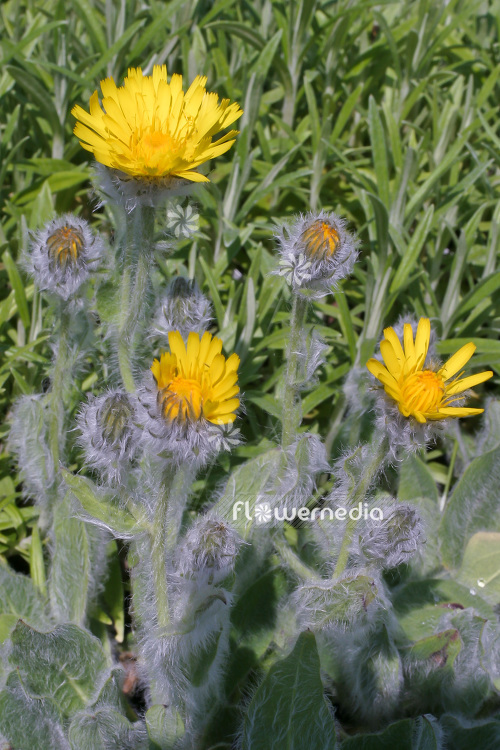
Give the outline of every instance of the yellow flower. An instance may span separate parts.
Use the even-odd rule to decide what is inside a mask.
[[[154,66],[152,76],[143,76],[141,68],[130,69],[122,87],[118,88],[111,77],[101,81],[103,112],[96,90],[90,99],[90,114],[77,104],[71,112],[78,121],[74,131],[84,149],[92,152],[98,162],[137,178],[158,180],[169,176],[183,178],[195,182],[208,182],[207,178],[193,170],[206,161],[226,152],[231,146],[238,131],[233,130],[212,143],[212,137],[241,117],[242,111],[236,103],[230,104],[228,98],[219,102],[217,94],[205,91],[206,77],[198,76],[184,94],[182,87],[182,75],[173,75],[168,84],[166,66]]]
[[[369,371],[383,384],[385,392],[397,403],[399,410],[404,417],[414,417],[419,423],[424,423],[428,420],[441,420],[453,417],[463,417],[483,413],[483,409],[469,408],[453,405],[461,400],[463,392],[487,380],[494,374],[491,370],[462,378],[463,371],[456,377],[472,356],[477,347],[472,343],[466,344],[457,352],[438,370],[424,369],[430,338],[430,320],[422,317],[419,322],[415,339],[410,324],[404,324],[403,347],[393,328],[384,329],[384,338],[380,345],[380,350],[385,366],[375,359],[370,359],[366,365]]]
[[[165,420],[182,422],[199,420],[203,418],[212,423],[221,425],[231,423],[236,419],[235,411],[241,402],[235,396],[240,392],[237,383],[237,371],[240,360],[236,354],[232,354],[227,360],[221,353],[222,341],[206,331],[202,337],[193,332],[189,333],[187,347],[179,331],[175,331],[168,334],[170,353],[162,354],[160,360],[155,359],[151,368],[158,390],[158,399]]]

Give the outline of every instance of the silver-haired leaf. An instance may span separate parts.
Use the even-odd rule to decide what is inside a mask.
[[[137,519],[128,511],[102,499],[98,494],[96,486],[87,478],[73,474],[61,468],[64,481],[87,513],[112,531],[118,536],[131,536],[139,531]]]
[[[17,672],[9,674],[5,689],[0,694],[0,735],[8,741],[17,750],[69,750],[69,745],[64,735],[62,724],[62,716],[55,702],[49,698],[29,695]]]
[[[150,750],[145,726],[142,722],[132,723],[123,715],[107,707],[103,707],[90,713],[83,712],[76,715],[70,724],[68,735],[70,742],[71,750]]]
[[[21,618],[29,623],[41,628],[49,628],[54,624],[47,612],[47,603],[45,599],[29,577],[12,571],[6,565],[0,565],[0,615],[15,615],[16,621]]]
[[[289,750],[302,750],[306,747],[310,750],[332,750],[336,747],[335,724],[324,696],[320,673],[320,663],[314,635],[310,631],[300,634],[293,650],[288,657],[278,662],[272,667],[250,703],[245,720],[242,739],[242,750],[282,750],[285,746]]]
[[[12,649],[9,659],[10,664],[17,669],[29,693],[38,696],[51,698],[56,702],[63,716],[70,716],[96,700],[109,674],[107,668],[107,658],[98,639],[74,624],[61,625],[49,632],[38,632],[20,620],[12,634]]]
[[[80,625],[84,623],[86,612],[91,572],[91,563],[89,553],[89,542],[86,524],[72,516],[73,512],[71,501],[71,497],[68,492],[64,499],[54,511],[52,564],[49,585],[49,591],[51,607],[59,622],[73,622]]]

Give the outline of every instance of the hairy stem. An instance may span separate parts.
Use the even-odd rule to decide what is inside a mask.
[[[147,206],[139,205],[134,209],[125,255],[125,260],[121,275],[120,321],[118,334],[117,349],[120,372],[124,386],[130,392],[135,392],[135,385],[133,373],[133,364],[138,330],[147,313],[147,293],[152,262],[152,252],[154,237],[154,208]]]
[[[64,407],[63,396],[68,376],[68,359],[70,315],[66,308],[61,306],[59,337],[50,391],[48,395],[49,411],[48,422],[49,444],[55,471],[57,472],[64,438],[63,424],[64,420]]]
[[[168,587],[167,583],[168,567],[177,544],[189,491],[195,472],[190,464],[183,464],[175,472],[169,469],[164,478],[162,491],[160,493],[154,517],[151,553],[157,610],[158,626],[165,629],[170,623]]]
[[[372,453],[368,461],[364,467],[358,484],[351,498],[353,507],[364,501],[368,491],[374,480],[381,470],[384,464],[388,449],[387,439],[384,437],[375,442]],[[348,562],[350,549],[357,521],[349,516],[344,534],[336,565],[333,574],[333,578],[337,578],[343,574]]]
[[[300,416],[298,412],[298,378],[303,340],[306,336],[305,323],[307,312],[307,300],[300,295],[294,293],[290,325],[290,334],[287,355],[287,365],[283,401],[282,432],[282,445],[285,449],[294,441],[300,421]]]

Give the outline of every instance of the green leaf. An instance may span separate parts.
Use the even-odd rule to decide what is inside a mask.
[[[500,533],[490,532],[478,532],[472,536],[467,545],[457,577],[458,581],[475,590],[487,601],[494,605],[500,600]]]
[[[443,562],[450,567],[456,567],[460,565],[465,547],[470,536],[479,530],[500,531],[500,505],[498,501],[498,488],[500,484],[500,447],[473,460],[457,484],[447,504],[440,528]]]
[[[379,196],[384,205],[389,209],[390,203],[389,170],[384,128],[374,97],[370,94],[369,101],[369,106],[368,123],[376,178],[378,186]]]
[[[440,718],[440,723],[446,733],[447,745],[454,750],[471,750],[471,748],[477,748],[477,750],[496,750],[500,745],[500,721],[493,719],[488,719],[473,721],[467,721],[458,716],[446,714]]]
[[[403,257],[400,262],[395,275],[393,279],[389,290],[391,294],[403,286],[414,269],[416,265],[425,242],[432,226],[434,211],[434,207],[432,204],[428,208],[411,237]]]
[[[281,750],[285,747],[289,750],[326,750],[334,750],[336,743],[334,722],[323,693],[323,687],[320,675],[320,664],[314,634],[308,631],[301,634],[289,656],[273,665],[263,682],[257,690],[248,708],[244,723],[242,739],[242,750]]]
[[[461,611],[465,608],[472,608],[485,619],[494,620],[495,615],[492,607],[476,593],[471,593],[470,589],[453,580],[439,579],[429,579],[409,582],[398,589],[393,596],[393,603],[399,622],[409,640],[419,640],[435,632],[439,627],[439,623],[446,614],[456,611]]]
[[[62,727],[62,717],[55,702],[49,698],[29,695],[26,691],[26,687],[17,673],[12,673],[9,677],[5,688],[0,694],[0,735],[4,738],[17,750],[67,750],[68,746]]]
[[[374,734],[363,734],[358,736],[346,738],[342,743],[342,750],[388,750],[393,748],[399,750],[444,750],[439,738],[441,734],[438,727],[436,719],[429,714],[412,719],[406,719],[393,723],[384,731]]]
[[[29,328],[30,324],[30,316],[25,291],[24,285],[16,265],[9,251],[5,251],[2,256],[3,263],[4,263],[15,298],[17,307],[22,321],[25,328]]]
[[[408,501],[412,501],[418,498],[425,497],[429,498],[437,505],[439,497],[436,484],[426,464],[419,457],[412,455],[405,457],[401,465],[398,490],[398,499],[403,502]]]
[[[91,565],[87,524],[74,517],[71,493],[67,493],[63,501],[56,508],[54,512],[53,530],[52,563],[50,580],[49,584],[51,607],[59,622],[73,622],[82,626],[85,621],[91,574]]]
[[[138,722],[134,725],[123,715],[107,707],[103,707],[90,713],[80,713],[74,718],[69,727],[68,734],[71,750],[149,750],[149,745],[143,723]]]
[[[424,638],[414,643],[410,650],[410,654],[411,658],[419,660],[428,660],[432,659],[437,661],[436,656],[439,655],[439,660],[447,666],[451,665],[461,649],[461,643],[458,630],[454,629],[449,629]]]
[[[88,478],[72,474],[65,469],[61,469],[62,476],[66,484],[89,515],[101,522],[118,536],[130,536],[140,531],[138,520],[128,511],[102,499],[98,494],[96,486]]]
[[[74,624],[62,625],[47,633],[39,632],[20,621],[12,633],[12,650],[9,656],[9,663],[17,669],[28,691],[34,695],[52,698],[57,704],[63,715],[68,717],[85,707],[95,699],[96,687],[103,683],[107,665],[107,660],[99,640]]]
[[[169,749],[184,735],[184,726],[181,718],[174,708],[161,705],[153,705],[147,712],[145,717],[148,737],[152,745],[151,750],[162,750],[165,748]]]
[[[16,619],[22,619],[43,628],[51,626],[52,622],[46,611],[46,601],[29,577],[12,571],[5,565],[0,565],[0,613],[15,615]]]
[[[236,468],[228,478],[225,488],[214,509],[228,519],[237,528],[244,538],[248,535],[253,525],[253,509],[262,492],[262,489],[271,478],[276,476],[282,460],[282,451],[278,448],[274,448]]]

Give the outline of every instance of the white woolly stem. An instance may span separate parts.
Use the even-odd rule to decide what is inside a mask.
[[[68,359],[70,315],[63,304],[61,307],[59,337],[50,391],[48,395],[49,411],[48,423],[49,444],[55,471],[57,472],[64,435],[61,431],[64,418],[64,411],[63,394],[65,390],[65,382],[68,376]]]
[[[128,239],[125,255],[125,264],[121,274],[121,300],[120,321],[117,344],[120,372],[125,388],[130,392],[135,392],[135,385],[133,373],[133,361],[136,342],[137,329],[141,321],[146,317],[147,309],[147,293],[149,282],[151,263],[151,255],[154,237],[154,208],[147,206],[139,205],[133,210],[131,235]]]
[[[192,466],[186,463],[178,468],[174,474],[169,468],[163,482],[163,488],[159,495],[154,517],[151,555],[157,612],[157,620],[159,628],[167,628],[170,622],[168,586],[168,565],[169,559],[176,546],[189,491],[194,474]]]
[[[300,350],[307,335],[305,324],[307,309],[307,300],[299,294],[294,294],[290,325],[290,333],[287,354],[287,370],[286,368],[283,402],[282,431],[282,446],[285,448],[292,444],[296,436],[298,427],[300,423],[300,417],[297,412],[298,390],[298,374],[300,362]]]
[[[373,446],[373,451],[370,459],[363,468],[359,482],[352,496],[347,500],[352,500],[352,505],[355,507],[359,502],[363,502],[373,481],[382,469],[389,451],[389,446],[386,436],[378,439]],[[344,534],[336,565],[333,574],[333,578],[337,578],[341,576],[345,569],[348,562],[350,549],[355,529],[358,520],[349,517]]]

